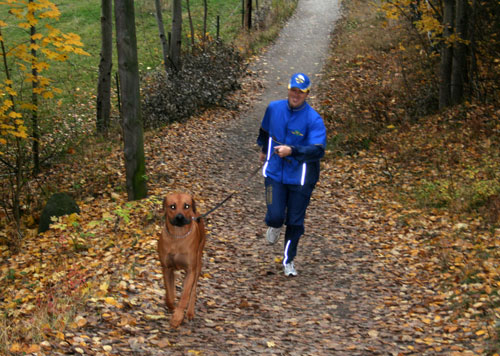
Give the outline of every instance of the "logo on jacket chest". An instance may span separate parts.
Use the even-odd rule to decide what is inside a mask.
[[[295,135],[296,136],[303,136],[305,135],[298,130],[294,130],[290,132],[292,133],[291,134]]]

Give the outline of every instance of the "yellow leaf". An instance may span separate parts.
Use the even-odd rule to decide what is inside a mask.
[[[60,16],[60,12],[56,9],[55,10],[47,11],[41,14],[40,13],[40,18],[58,18]]]
[[[8,116],[11,118],[22,118],[22,114],[14,112],[15,111],[11,111]]]
[[[118,306],[118,303],[114,298],[110,297],[106,297],[105,300],[106,303],[110,305],[117,306]]]
[[[56,334],[56,338],[60,339],[61,340],[65,340],[65,337],[63,333],[59,331],[57,331]]]
[[[107,291],[109,286],[109,283],[107,282],[103,282],[99,287],[100,290],[103,291]]]
[[[53,93],[49,91],[44,91],[42,95],[44,99],[53,98],[54,96],[54,94]]]
[[[36,111],[38,110],[37,106],[29,103],[23,103],[19,106],[23,109],[31,110],[32,111]]]
[[[39,40],[43,38],[42,34],[41,33],[37,33],[32,36],[30,37],[34,40]]]
[[[40,349],[39,345],[33,344],[29,346],[28,349],[25,350],[26,353],[31,354],[36,353],[40,351]]]
[[[20,23],[19,22],[18,27],[25,29],[30,29],[31,25],[28,23]]]
[[[81,55],[90,56],[90,54],[82,49],[80,48],[76,48],[75,50],[74,48],[74,53]]]
[[[22,347],[21,344],[17,343],[13,343],[15,344],[12,344],[10,348],[10,352],[15,353],[21,352]]]
[[[272,341],[268,341],[267,343],[267,347],[272,348],[276,346],[274,342]]]
[[[480,336],[486,334],[486,330],[482,329],[483,330],[480,330],[475,333],[477,335],[475,336]]]

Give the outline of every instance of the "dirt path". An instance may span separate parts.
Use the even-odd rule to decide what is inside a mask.
[[[302,71],[310,75],[314,84],[328,50],[329,37],[339,13],[337,1],[321,0],[303,0],[279,39],[250,69],[256,73],[250,80],[264,81],[264,92],[239,118],[193,121],[166,130],[150,140],[150,147],[165,149],[153,155],[179,161],[179,171],[168,173],[168,188],[152,182],[151,189],[162,195],[162,190],[189,186],[199,199],[202,210],[206,210],[237,187],[237,182],[246,182],[246,189],[210,216],[208,223],[208,240],[205,251],[203,276],[200,282],[195,319],[174,330],[169,327],[169,315],[163,307],[163,286],[153,238],[142,240],[129,251],[133,270],[119,301],[125,307],[117,308],[99,303],[89,303],[86,316],[89,327],[81,327],[78,332],[66,336],[65,353],[132,355],[384,355],[401,353],[406,349],[401,334],[401,320],[391,315],[391,308],[381,308],[391,296],[400,293],[400,287],[387,274],[385,267],[374,256],[375,251],[368,242],[371,234],[386,233],[384,220],[379,222],[380,231],[373,231],[365,221],[372,221],[378,215],[374,208],[361,201],[341,182],[344,173],[336,170],[334,166],[325,165],[320,183],[315,191],[306,222],[306,232],[301,242],[296,260],[299,276],[287,279],[283,274],[281,264],[274,260],[282,254],[282,242],[270,247],[265,242],[264,208],[262,178],[258,176],[247,182],[248,174],[258,165],[255,141],[261,118],[268,101],[285,97],[288,77],[292,72]],[[150,171],[160,166],[162,162],[150,162]]]

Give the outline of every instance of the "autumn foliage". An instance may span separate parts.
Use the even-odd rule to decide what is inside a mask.
[[[500,155],[500,116],[497,75],[498,67],[487,69],[495,60],[490,57],[481,58],[479,87],[484,95],[474,96],[460,105],[438,111],[438,56],[431,43],[414,33],[413,22],[387,16],[388,9],[371,8],[365,0],[344,2],[345,16],[337,27],[321,82],[311,93],[312,104],[320,111],[328,126],[329,142],[321,176],[309,211],[300,278],[286,281],[270,247],[263,244],[261,181],[247,181],[245,191],[210,217],[205,268],[200,281],[200,317],[176,334],[168,329],[168,319],[162,306],[161,274],[156,254],[156,237],[161,225],[161,197],[167,190],[183,188],[197,195],[198,209],[203,213],[229,194],[254,165],[258,153],[244,147],[257,133],[237,126],[261,88],[257,73],[242,84],[243,90],[236,93],[240,110],[214,108],[146,135],[150,198],[128,203],[124,195],[121,145],[95,142],[79,159],[58,162],[43,176],[47,183],[78,194],[81,213],[54,219],[51,231],[37,235],[36,214],[26,212],[23,248],[17,253],[7,247],[5,230],[0,231],[0,311],[0,352],[15,355],[30,353],[99,354],[104,355],[165,352],[184,354],[239,353],[276,354],[310,349],[303,354],[348,354],[443,355],[498,355],[500,351]],[[430,18],[422,19],[421,34],[437,24]],[[3,88],[9,94],[9,81]]]
[[[345,181],[369,201],[378,201],[385,214],[396,217],[393,223],[400,232],[399,236],[373,237],[380,251],[391,263],[402,262],[407,271],[400,276],[403,284],[418,284],[429,290],[438,291],[437,297],[424,292],[420,296],[424,301],[416,311],[407,315],[409,320],[420,319],[434,331],[426,338],[421,338],[418,343],[433,348],[437,355],[444,351],[437,341],[447,333],[458,339],[467,338],[478,345],[475,350],[478,354],[497,355],[500,349],[498,324],[500,275],[499,261],[500,231],[500,155],[500,118],[498,85],[490,80],[499,76],[493,51],[480,58],[476,88],[486,88],[481,95],[477,92],[461,105],[438,112],[438,53],[431,48],[439,43],[441,26],[431,8],[422,9],[423,16],[417,21],[410,16],[410,2],[389,1],[380,11],[389,16],[368,18],[353,6],[350,13],[357,13],[356,22],[346,22],[334,40],[335,48],[329,62],[318,103],[329,123],[331,157],[350,177]],[[481,39],[481,48],[496,48],[495,36]],[[386,28],[392,34],[370,30],[375,23]],[[391,300],[388,304],[400,305],[403,301]],[[431,33],[431,41],[427,40],[426,33]],[[484,29],[486,33],[491,29],[488,24]],[[419,2],[422,8],[429,2]]]
[[[26,126],[23,111],[35,111],[39,108],[33,106],[32,102],[21,99],[12,100],[20,95],[22,84],[17,76],[12,78],[12,72],[20,73],[20,79],[27,83],[36,82],[37,86],[34,93],[45,99],[53,98],[61,90],[51,84],[50,78],[43,75],[50,67],[50,61],[62,62],[67,60],[70,53],[89,55],[82,49],[83,45],[78,35],[71,33],[65,34],[47,23],[42,27],[43,31],[38,32],[30,36],[31,41],[27,42],[25,38],[20,38],[16,43],[14,32],[15,28],[26,30],[38,25],[45,19],[57,19],[60,15],[58,7],[49,0],[29,1],[18,0],[20,1],[1,1],[0,5],[11,14],[10,22],[0,21],[0,41],[2,45],[4,61],[4,67],[2,72],[4,76],[1,91],[3,102],[1,114],[2,124],[2,143],[7,143],[6,139],[9,135],[26,138]],[[37,73],[36,78],[33,74],[34,69]]]
[[[38,173],[40,169],[40,153],[47,142],[53,141],[53,136],[47,139],[41,134],[41,127],[52,127],[53,118],[42,115],[42,101],[52,99],[61,92],[50,79],[50,63],[67,61],[70,54],[90,55],[82,49],[83,44],[75,33],[63,33],[49,23],[58,19],[60,13],[56,5],[48,0],[10,0],[0,2],[0,9],[10,15],[4,20],[0,20],[0,40],[3,69],[0,78],[0,166],[7,174],[8,179],[1,177],[10,185],[10,192],[3,194],[0,200],[1,204],[15,222],[18,235],[22,233],[20,227],[20,213],[22,197],[30,173]]]

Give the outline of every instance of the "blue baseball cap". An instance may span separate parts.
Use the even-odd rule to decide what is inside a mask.
[[[301,90],[303,92],[308,92],[310,89],[310,81],[307,75],[303,73],[297,73],[293,74],[289,82],[288,89],[297,88]]]

